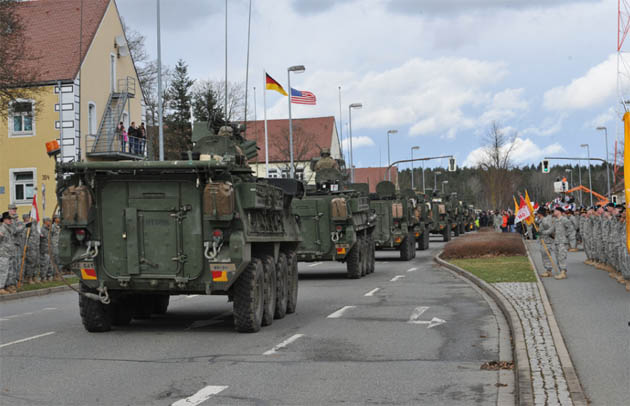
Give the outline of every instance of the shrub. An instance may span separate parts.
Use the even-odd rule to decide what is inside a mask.
[[[526,251],[521,236],[517,233],[484,232],[465,235],[450,242],[445,246],[442,256],[444,259],[467,258],[526,255]]]

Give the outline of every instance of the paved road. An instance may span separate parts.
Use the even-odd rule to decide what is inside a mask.
[[[344,265],[329,262],[300,264],[300,286],[298,311],[255,334],[239,334],[234,331],[231,308],[224,297],[174,296],[167,314],[100,334],[88,334],[80,323],[76,294],[71,292],[2,303],[0,311],[0,404],[15,405],[169,405],[190,397],[188,404],[354,404],[497,405],[498,373],[479,370],[483,362],[498,359],[499,329],[506,322],[494,313],[485,298],[467,282],[433,265],[432,256],[443,243],[433,242],[431,251],[418,251],[418,258],[402,263],[394,252],[378,252],[376,272],[359,280],[346,280]],[[434,327],[427,323],[407,323],[415,310],[420,322],[434,321]]]
[[[593,405],[621,406],[630,405],[630,295],[623,286],[608,277],[608,273],[584,264],[586,255],[582,252],[569,253],[567,262],[568,272],[568,279],[560,282],[546,277],[542,279],[559,326],[585,392]],[[529,242],[530,251],[538,269],[542,269],[538,244]]]

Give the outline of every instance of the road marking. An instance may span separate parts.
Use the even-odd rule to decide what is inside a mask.
[[[309,263],[308,267],[313,267],[323,264],[323,262],[316,262],[318,263],[310,264]]]
[[[405,275],[398,275],[396,276],[390,280],[390,282],[394,282],[400,279],[405,278]]]
[[[228,386],[207,386],[197,392],[193,395],[187,398],[179,400],[172,404],[172,406],[195,406],[200,404],[206,401],[212,396],[217,394],[228,388]]]
[[[388,264],[388,261],[382,261],[384,262],[379,262],[382,264]]]
[[[0,318],[0,321],[6,321],[10,319],[13,319],[25,316],[27,316],[52,310],[57,310],[57,308],[49,307],[40,310],[29,312],[18,314],[7,316],[2,317],[4,318]]]
[[[0,345],[0,348],[6,347],[11,345],[20,343],[24,342],[43,337],[54,334],[56,332],[52,331],[50,332],[49,332],[34,336],[18,340]]]
[[[278,350],[292,343],[298,339],[304,336],[303,334],[296,334],[275,346],[271,349],[263,353],[263,355],[271,355],[277,353]]]
[[[186,298],[193,298],[199,296],[198,294],[195,294],[191,295],[187,295]]]
[[[376,288],[366,293],[364,296],[372,296],[377,292],[381,289],[380,288]]]
[[[415,267],[411,268],[405,272],[413,272],[417,270],[417,269],[418,268]]]
[[[340,318],[343,314],[345,312],[348,310],[355,308],[357,306],[345,306],[340,309],[327,316],[327,318]]]
[[[427,311],[430,307],[423,306],[415,308],[410,316],[409,321],[406,323],[413,324],[428,324],[427,328],[429,329],[446,323],[446,321],[440,318],[434,317],[430,320],[424,321],[419,319],[423,313]]]

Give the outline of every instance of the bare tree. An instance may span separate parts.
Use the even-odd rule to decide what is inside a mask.
[[[293,141],[294,163],[294,173],[298,168],[300,162],[309,161],[315,152],[319,152],[323,146],[318,145],[316,141],[316,134],[305,131],[303,127],[298,123],[293,123]],[[290,173],[290,144],[289,129],[287,128],[282,130],[280,134],[271,137],[269,143],[271,148],[277,151],[282,158],[281,169]]]
[[[228,82],[228,100],[227,117],[225,117],[228,122],[235,122],[243,120],[245,97],[245,93],[244,84],[239,82],[239,83]],[[212,88],[216,96],[216,104],[225,112],[225,80],[221,81],[206,81]]]
[[[37,62],[40,57],[30,50],[24,31],[24,26],[17,12],[20,2],[16,0],[0,0],[0,119],[7,119],[11,104],[19,99],[33,99],[41,92],[41,88],[31,86],[36,82],[41,70]]]
[[[480,176],[480,180],[488,194],[488,203],[495,208],[506,208],[512,200],[512,196],[515,189],[515,183],[517,176],[512,170],[514,166],[512,159],[512,153],[516,144],[517,137],[516,133],[509,135],[502,128],[499,123],[493,121],[484,139],[485,144],[483,149],[484,155],[482,160],[479,164]]]

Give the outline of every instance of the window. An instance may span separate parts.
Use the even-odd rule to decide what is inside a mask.
[[[91,135],[96,135],[97,128],[96,125],[96,108],[95,103],[89,101],[88,106],[88,134]]]
[[[16,204],[31,204],[35,191],[35,182],[36,174],[35,169],[11,169],[10,172],[12,198],[11,200]]]
[[[31,101],[19,101],[12,104],[10,108],[9,127],[10,132],[8,136],[16,137],[27,136],[31,136],[35,135],[35,130],[33,102]]]
[[[279,178],[280,176],[277,169],[273,168],[270,168],[268,171],[268,177],[271,178]]]
[[[295,171],[295,179],[303,181],[305,176],[304,169],[303,167],[297,167]]]

